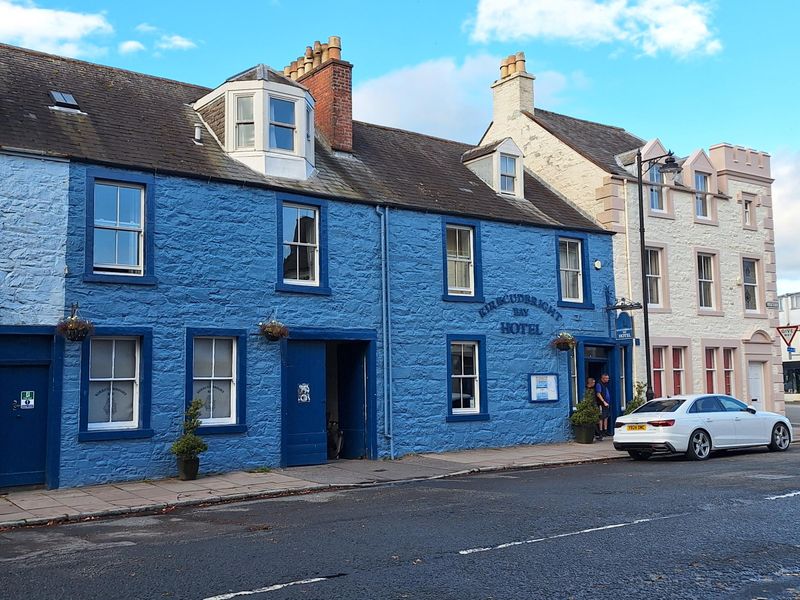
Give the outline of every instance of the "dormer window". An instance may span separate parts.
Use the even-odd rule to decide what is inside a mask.
[[[236,121],[235,125],[236,145],[236,149],[253,149],[255,146],[255,127],[253,105],[253,95],[236,96]]]
[[[77,102],[73,95],[69,93],[57,91],[51,91],[50,95],[56,107],[80,110]]]
[[[273,97],[270,100],[269,115],[270,119],[269,128],[269,148],[294,151],[295,119],[295,102],[285,100]]]
[[[505,154],[501,154],[500,159],[500,174],[501,192],[505,193],[514,194],[516,193],[516,158]]]

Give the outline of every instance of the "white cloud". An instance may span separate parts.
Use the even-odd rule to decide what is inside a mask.
[[[158,48],[167,50],[172,49],[185,50],[197,47],[196,43],[189,39],[176,34],[169,35],[162,35],[160,39],[156,44]]]
[[[102,13],[87,13],[41,8],[30,2],[19,2],[15,0],[0,0],[0,41],[42,51],[69,56],[94,56],[105,53],[106,49],[87,41],[87,37],[113,33],[113,28]]]
[[[666,52],[678,57],[686,57],[693,54],[715,54],[723,48],[721,42],[714,37],[709,27],[710,9],[699,0],[672,0],[666,4],[655,0],[516,0],[479,0],[471,36],[476,42],[503,41],[521,41],[531,39],[561,40],[580,45],[594,45],[602,43],[620,42],[633,45],[646,55],[655,55],[661,52]]]
[[[356,85],[353,94],[353,109],[355,118],[363,121],[391,126],[470,143],[477,143],[492,118],[492,98],[490,86],[498,77],[501,57],[483,54],[467,57],[460,66],[453,58],[440,58],[403,68]],[[564,92],[576,87],[584,87],[588,84],[584,75],[578,72],[566,75],[553,71],[537,72],[535,92],[536,102],[551,106],[560,102]]]
[[[772,158],[772,176],[775,180],[772,187],[773,213],[774,218],[778,284],[778,293],[787,293],[800,291],[800,240],[800,190],[800,151],[785,149],[776,153]]]
[[[145,46],[141,42],[134,40],[127,40],[119,44],[118,49],[119,53],[124,54],[129,54],[144,50],[145,50]]]
[[[153,33],[159,30],[158,28],[148,23],[145,22],[138,24],[135,28],[136,31],[142,33]]]

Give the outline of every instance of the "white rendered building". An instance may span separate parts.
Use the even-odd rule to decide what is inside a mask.
[[[660,173],[657,165],[644,174],[644,196],[650,333],[653,385],[656,395],[715,392],[732,394],[764,410],[783,411],[784,399],[778,320],[770,166],[769,154],[726,144],[717,144],[707,151],[699,149],[679,161],[683,172],[673,178]],[[522,52],[503,61],[500,79],[493,84],[493,121],[480,141],[483,146],[510,136],[523,152],[525,167],[615,234],[614,244],[616,296],[642,301],[642,287],[636,152],[639,148],[645,161],[667,153],[667,147],[658,140],[645,141],[617,127],[572,118],[534,107],[534,77],[526,71]],[[645,381],[642,310],[633,310],[634,336],[640,343],[633,354],[635,380]],[[589,372],[589,362],[577,366],[579,380]]]
[[[781,351],[784,379],[784,390],[787,401],[800,402],[800,353],[796,352],[789,354],[787,345],[781,340]],[[779,297],[779,326],[800,326],[800,292],[785,294]],[[796,333],[790,347],[797,349],[800,344],[800,336]]]

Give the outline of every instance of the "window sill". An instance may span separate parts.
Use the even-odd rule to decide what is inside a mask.
[[[765,313],[761,312],[745,312],[743,315],[744,318],[757,319],[767,319],[768,317],[769,316]]]
[[[694,219],[694,223],[699,224],[713,226],[718,226],[719,224],[716,219],[700,217],[695,215]]]
[[[83,282],[92,283],[104,283],[123,284],[149,286],[156,286],[159,280],[154,276],[126,276],[107,274],[85,273],[83,276]]]
[[[490,420],[490,415],[487,413],[477,413],[473,414],[448,414],[446,418],[446,422],[458,422],[481,421],[486,421]]]
[[[724,317],[724,312],[722,311],[710,309],[699,309],[697,314],[700,316]]]
[[[648,214],[648,217],[664,219],[670,220],[674,220],[675,218],[674,214],[665,210],[666,211],[659,211],[651,209]]]
[[[658,306],[648,305],[648,312],[651,314],[671,314],[672,312],[670,307]]]
[[[275,283],[275,291],[281,292],[305,294],[329,296],[331,295],[331,289],[326,286],[307,286],[282,283]]]
[[[473,296],[462,295],[442,294],[442,300],[446,302],[457,302],[478,303],[485,304],[485,299],[483,295]]]
[[[743,230],[748,231],[752,231],[756,232],[758,231],[758,227],[755,225],[743,225]]]
[[[126,430],[102,430],[80,431],[78,437],[78,442],[102,441],[131,439],[144,439],[153,437],[155,432],[151,429],[128,429]]]
[[[580,302],[560,300],[557,302],[557,306],[563,308],[579,309],[590,310],[594,310],[594,304],[590,302]]]
[[[245,433],[247,430],[247,424],[228,424],[226,425],[214,425],[200,426],[197,430],[197,434],[202,435],[230,434]]]

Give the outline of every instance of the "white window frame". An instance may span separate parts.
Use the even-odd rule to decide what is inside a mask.
[[[197,377],[194,372],[194,366],[192,363],[192,390],[196,381],[209,382],[211,393],[211,405],[209,408],[210,414],[213,414],[213,385],[215,381],[223,381],[231,383],[230,406],[230,417],[216,418],[211,417],[200,420],[203,426],[211,425],[236,424],[238,416],[237,413],[237,381],[238,377],[237,368],[237,338],[226,336],[195,336],[192,341],[193,347],[193,359],[195,354],[195,344],[198,339],[212,340],[212,362],[211,360],[212,372],[210,377]],[[230,341],[232,349],[231,358],[231,376],[215,376],[216,364],[216,346],[218,340]]]
[[[283,203],[281,207],[281,212],[286,208],[291,208],[299,210],[309,210],[314,212],[315,237],[316,243],[292,242],[285,242],[286,237],[284,233],[287,223],[284,218],[282,225],[283,231],[280,232],[281,238],[282,250],[287,246],[296,246],[300,248],[314,247],[314,276],[312,280],[291,279],[284,277],[281,272],[282,281],[286,284],[313,287],[319,287],[320,285],[320,220],[321,214],[320,207],[316,206],[291,203]]]
[[[754,202],[752,198],[747,197],[743,197],[742,201],[743,207],[743,221],[744,225],[750,227],[754,226],[753,217],[753,212]]]
[[[582,303],[584,301],[583,278],[583,259],[582,240],[570,238],[559,238],[558,263],[559,261],[559,274],[561,286],[561,301],[566,302]],[[577,270],[568,268],[561,264],[561,253],[560,251],[562,242],[567,244],[567,252],[569,255],[569,247],[573,244],[577,246],[577,262],[578,266]],[[566,273],[577,273],[578,287],[578,297],[566,297],[566,287],[564,278]]]
[[[664,183],[664,177],[661,172],[659,163],[652,164],[649,174],[650,190],[650,211],[661,213],[666,212],[665,194],[661,185]],[[654,206],[654,199],[656,200],[660,206]]]
[[[648,306],[659,308],[663,306],[663,287],[662,264],[662,250],[659,248],[647,247],[645,252],[646,268],[646,277],[648,285]],[[658,298],[658,302],[653,302],[650,285],[651,282],[654,282]],[[655,254],[655,263],[657,267],[657,273],[652,273],[650,268],[652,263],[650,258],[651,254]]]
[[[233,145],[236,150],[255,150],[257,143],[256,116],[256,103],[255,94],[236,94],[232,96],[234,101],[233,114],[234,125],[233,140]],[[239,129],[240,125],[252,125],[253,129],[253,144],[248,146],[239,145]],[[252,104],[252,114],[253,120],[239,120],[239,110],[238,112],[239,100],[249,98]]]
[[[499,178],[500,176],[499,186],[500,192],[504,194],[515,195],[517,194],[517,162],[518,158],[512,155],[500,153],[499,158]],[[503,164],[505,159],[512,161],[513,168],[511,173],[504,171]],[[504,181],[508,180],[510,178],[511,189],[504,189]]]
[[[91,422],[89,418],[89,404],[91,400],[87,397],[87,431],[100,431],[137,429],[139,425],[140,395],[141,338],[134,336],[92,336],[89,341],[89,360],[87,364],[89,388],[93,382],[110,382],[110,392],[109,401],[111,405],[109,411],[109,419],[113,413],[113,405],[114,381],[133,381],[133,403],[132,420],[126,421]],[[91,357],[93,350],[94,341],[113,341],[111,358],[112,374],[109,378],[92,377],[91,367],[92,363]],[[114,377],[116,341],[131,341],[135,341],[135,368],[133,377]]]
[[[747,258],[742,258],[742,273],[743,303],[744,311],[748,313],[758,313],[760,308],[759,295],[759,286],[760,282],[758,273],[759,269],[759,262],[757,259]],[[751,282],[748,282],[745,275],[745,263],[752,263],[753,267],[753,272],[755,281]],[[748,288],[751,288],[755,305],[752,309],[747,306],[747,292]]]
[[[708,192],[710,178],[710,174],[697,171],[695,173],[695,186],[696,190],[695,199],[695,214],[696,218],[709,220],[712,218]],[[702,206],[703,212],[699,211]]]
[[[448,293],[449,295],[470,296],[475,296],[475,275],[474,252],[474,228],[467,226],[447,224],[445,236],[451,231],[455,231],[457,237],[465,232],[469,235],[469,256],[451,255],[446,238],[445,243],[446,250]],[[470,286],[466,288],[451,287],[450,283],[451,263],[454,267],[455,263],[467,263],[470,282]],[[458,237],[455,245],[458,247]]]
[[[269,151],[293,154],[297,154],[298,150],[297,135],[297,99],[289,97],[272,94],[267,94],[267,100],[266,115],[267,117],[266,146]],[[291,124],[279,121],[273,121],[271,115],[271,108],[273,100],[277,100],[287,102],[293,104],[293,122]],[[276,146],[272,146],[270,142],[270,133],[273,126],[285,129],[291,129],[292,133],[292,149],[280,148]]]
[[[459,340],[450,342],[450,360],[452,365],[453,352],[456,346],[460,348],[461,371],[463,375],[457,375],[452,371],[450,385],[451,394],[449,399],[451,412],[453,415],[474,414],[480,413],[480,345],[479,341]],[[474,379],[474,394],[473,407],[465,408],[453,408],[453,402],[455,394],[458,393],[461,400],[460,404],[463,404],[463,396],[460,383],[462,379]],[[464,346],[472,346],[474,355],[474,374],[468,375],[464,375]],[[458,389],[455,385],[459,382]]]
[[[124,182],[110,180],[96,179],[94,183],[94,197],[93,208],[95,212],[93,216],[93,254],[92,259],[93,273],[123,276],[140,277],[144,276],[145,216],[145,205],[146,201],[145,186]],[[98,185],[103,185],[138,190],[140,201],[139,227],[133,227],[119,224],[119,191],[117,191],[117,222],[114,226],[106,223],[98,224],[96,217],[96,208],[97,204],[96,189]],[[137,234],[138,250],[136,265],[124,265],[117,263],[96,263],[97,250],[94,241],[95,230],[114,231],[116,235],[120,232],[133,232]],[[118,236],[115,235],[115,256],[118,254]]]
[[[698,292],[698,307],[702,310],[714,310],[717,304],[716,299],[714,263],[714,255],[706,253],[697,253],[697,270]],[[701,259],[708,259],[708,264],[709,278],[704,278],[701,271],[700,262]],[[703,305],[703,286],[708,285],[709,294],[711,305]]]

